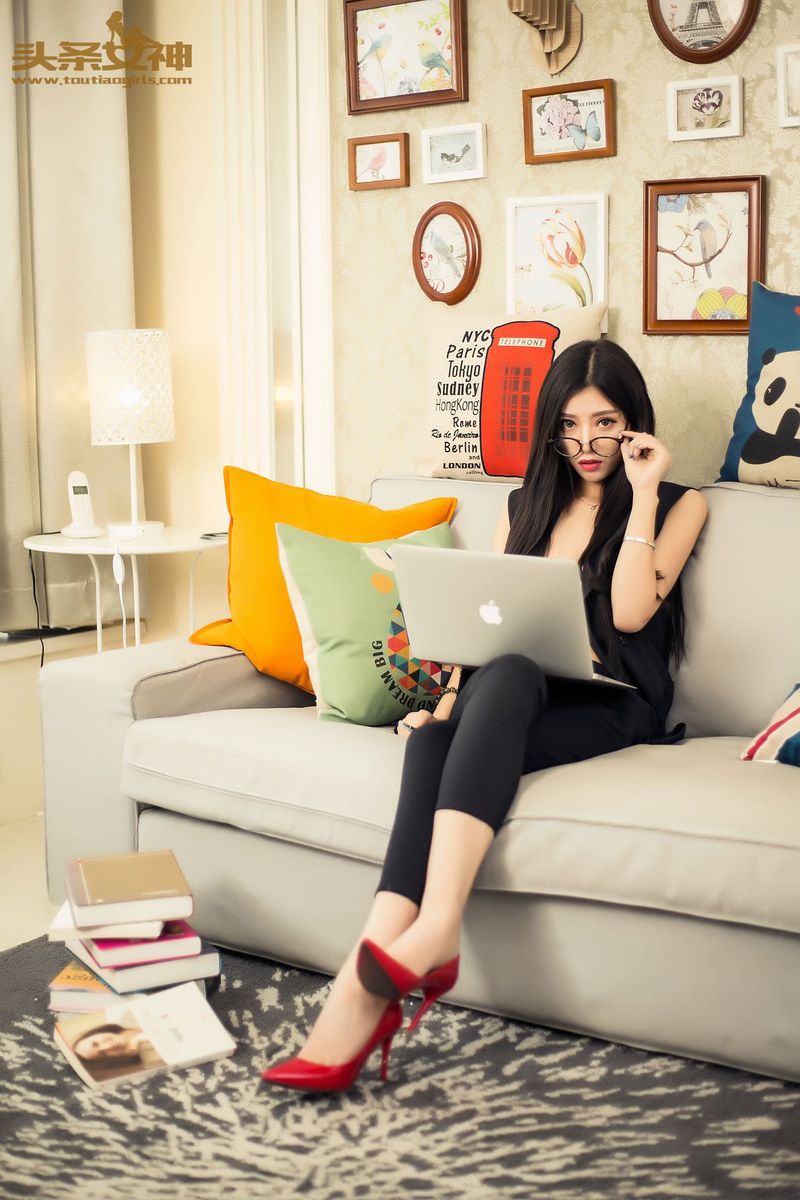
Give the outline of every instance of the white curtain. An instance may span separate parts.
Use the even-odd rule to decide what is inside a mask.
[[[114,6],[103,0],[2,0],[0,7],[0,391],[0,631],[30,628],[36,625],[27,552],[21,543],[28,534],[57,531],[70,521],[66,482],[70,470],[82,469],[89,477],[96,520],[125,519],[130,508],[127,448],[91,447],[84,340],[89,330],[135,327],[131,215],[125,87],[13,83],[10,69],[17,43],[43,42],[46,53],[58,56],[61,41],[107,41],[106,23]],[[93,623],[95,614],[94,575],[85,556],[35,555],[42,623],[54,627]],[[104,574],[103,617],[118,617],[116,594],[107,559]],[[26,73],[31,78],[66,74],[37,68]]]

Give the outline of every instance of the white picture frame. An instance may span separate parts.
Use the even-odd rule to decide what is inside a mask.
[[[484,122],[471,123],[445,126],[421,130],[421,154],[423,183],[431,184],[483,178],[486,174],[486,137]]]
[[[778,124],[782,127],[800,127],[800,42],[776,47]]]
[[[743,129],[742,77],[734,75],[724,76],[711,76],[698,79],[670,81],[667,85],[667,115],[668,137],[671,141],[681,141],[742,136]]]
[[[608,210],[608,198],[606,193],[511,198],[507,202],[507,312],[519,314],[607,302]],[[607,317],[602,328],[607,329]]]

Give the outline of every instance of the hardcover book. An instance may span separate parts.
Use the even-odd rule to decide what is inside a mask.
[[[71,859],[66,865],[66,887],[76,925],[80,930],[84,927],[143,919],[178,919],[190,916],[194,907],[191,891],[172,851],[160,851]]]
[[[99,925],[88,927],[78,927],[75,922],[69,900],[65,900],[48,928],[48,940],[52,942],[63,942],[67,937],[74,936],[93,939],[102,938],[126,938],[139,939],[160,937],[165,922],[161,919],[140,920],[130,922]]]
[[[156,939],[101,938],[82,938],[85,945],[101,967],[124,967],[198,955],[201,949],[201,940],[195,931],[185,920],[165,922],[161,936]]]
[[[56,1023],[54,1037],[56,1044],[80,1078],[92,1089],[108,1089],[130,1079],[141,1079],[163,1071],[200,1064],[233,1054],[237,1045],[196,987],[188,983],[152,995],[115,1004],[97,1013],[67,1018]]]
[[[50,983],[50,1011],[74,1013],[72,1012],[89,1013],[94,1012],[118,1001],[120,996],[108,985],[102,981],[85,966],[73,959]]]
[[[77,939],[67,939],[65,946],[70,952],[117,992],[123,994],[205,978],[220,974],[220,956],[217,950],[208,943],[201,941],[201,953],[192,956],[126,967],[105,967],[100,965],[83,942]]]

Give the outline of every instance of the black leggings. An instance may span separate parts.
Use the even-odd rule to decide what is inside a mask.
[[[419,904],[422,899],[436,809],[449,809],[469,814],[488,824],[495,833],[503,823],[517,791],[522,774],[593,757],[645,741],[657,732],[655,711],[633,690],[593,685],[580,682],[548,679],[534,662],[522,655],[508,654],[496,658],[467,677],[448,719],[432,721],[411,734],[406,747],[397,811],[378,890],[396,892]]]

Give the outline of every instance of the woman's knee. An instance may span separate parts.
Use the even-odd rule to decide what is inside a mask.
[[[506,687],[518,686],[527,691],[546,693],[545,674],[536,662],[524,655],[516,653],[507,653],[490,660],[483,668],[483,673],[488,677],[499,680]]]

